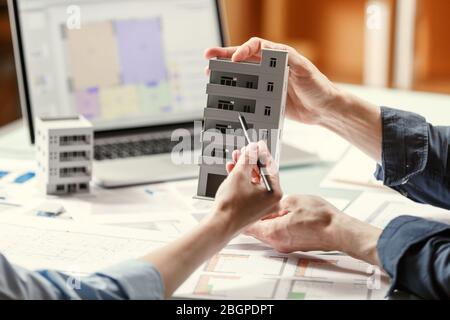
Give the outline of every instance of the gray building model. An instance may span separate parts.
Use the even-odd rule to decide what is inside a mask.
[[[211,71],[210,82],[207,86],[208,101],[204,113],[204,125],[202,135],[202,155],[200,161],[200,170],[197,196],[201,198],[214,198],[219,187],[227,175],[225,164],[227,159],[231,159],[232,152],[245,146],[245,141],[238,118],[240,112],[244,116],[253,132],[253,141],[262,140],[266,141],[275,160],[279,163],[280,150],[285,111],[289,70],[288,65],[288,53],[284,51],[263,49],[261,63],[245,62],[237,63],[223,59],[211,59],[209,66]]]

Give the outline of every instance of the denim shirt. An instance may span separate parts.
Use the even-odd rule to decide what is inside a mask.
[[[81,299],[94,300],[121,300],[125,299],[140,300],[149,299],[147,300],[164,299],[164,289],[163,282],[159,273],[154,267],[145,261],[135,260],[128,261],[83,278],[75,278],[61,272],[50,270],[30,271],[10,263],[4,256],[0,255],[0,299],[29,300],[46,300],[63,299],[77,300]]]
[[[449,155],[450,135],[450,127],[436,127],[428,124],[424,118],[416,114],[383,107],[381,108],[382,116],[383,141],[382,148],[382,165],[378,165],[375,176],[387,186],[399,192],[406,197],[419,203],[428,204],[450,210],[450,159]],[[397,289],[406,290],[422,298],[429,299],[450,299],[450,225],[429,221],[415,217],[403,216],[392,221],[384,230],[378,244],[378,253],[384,269],[393,279],[392,290]]]

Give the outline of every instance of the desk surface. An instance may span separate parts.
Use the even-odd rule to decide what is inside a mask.
[[[424,93],[414,93],[403,91],[369,88],[355,86],[343,85],[341,86],[361,97],[378,104],[390,106],[421,113],[431,122],[438,125],[450,124],[450,112],[447,111],[450,106],[450,96]],[[352,201],[360,195],[362,191],[351,190],[325,189],[320,187],[321,182],[333,167],[334,163],[319,163],[314,165],[282,170],[281,175],[281,180],[283,189],[286,194],[310,194],[333,198],[340,198]],[[0,161],[5,158],[14,159],[33,159],[33,149],[29,142],[27,131],[20,120],[0,129]],[[404,294],[399,294],[398,298],[411,298]],[[320,145],[320,140],[316,142]]]

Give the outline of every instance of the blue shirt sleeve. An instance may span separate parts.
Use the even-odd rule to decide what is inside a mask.
[[[160,274],[153,266],[146,262],[137,260],[128,261],[94,274],[88,277],[79,278],[51,270],[44,270],[33,272],[11,264],[4,256],[0,255],[0,299],[25,299],[29,300],[48,299],[61,299],[114,300],[122,299],[143,300],[164,299],[164,287]]]
[[[394,220],[386,227],[381,236],[378,243],[378,253],[384,269],[392,278],[393,282],[391,292],[396,289],[409,291],[419,297],[426,299],[450,299],[450,226],[443,224],[415,217],[403,216]]]
[[[416,202],[429,204],[450,210],[450,159],[449,155],[450,133],[450,127],[438,127],[428,124],[424,118],[419,115],[412,113],[383,107],[381,108],[382,118],[383,141],[382,150],[382,164],[378,166],[375,176],[387,186]]]

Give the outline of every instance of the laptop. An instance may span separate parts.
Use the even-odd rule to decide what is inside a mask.
[[[116,187],[198,177],[199,169],[195,161],[201,153],[200,135],[201,131],[196,129],[201,123],[206,100],[205,88],[208,80],[203,71],[207,63],[203,57],[205,48],[224,45],[219,0],[71,0],[10,0],[9,3],[22,108],[32,144],[35,140],[34,129],[36,116],[69,116],[81,114],[93,123],[95,135],[93,175],[96,182],[103,187]],[[282,167],[315,162],[315,156],[284,145],[281,162]],[[172,150],[183,140],[191,141],[190,147],[184,150],[183,159],[193,159],[182,163],[173,161]]]

